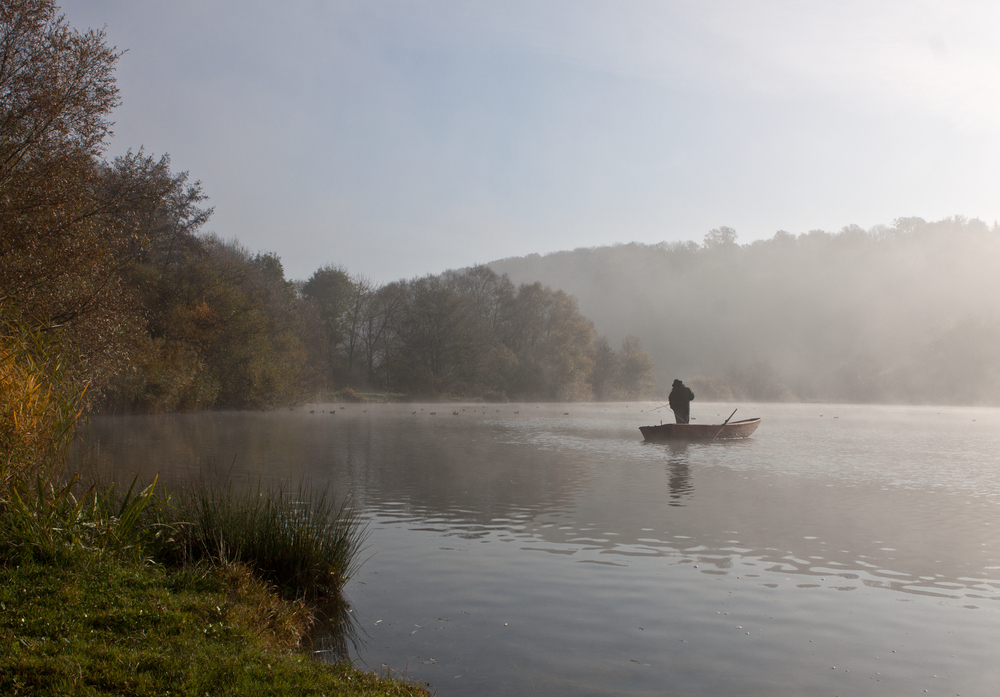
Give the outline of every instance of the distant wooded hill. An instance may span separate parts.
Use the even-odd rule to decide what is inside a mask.
[[[655,361],[661,390],[676,376],[691,382],[700,398],[764,400],[796,399],[888,403],[1000,404],[1000,227],[957,217],[934,222],[908,217],[867,230],[852,225],[834,234],[818,230],[796,236],[780,230],[773,238],[740,246],[734,229],[720,228],[707,233],[703,243],[630,244],[505,259],[489,265],[518,283],[538,281],[576,296],[582,313],[613,341],[635,334]]]

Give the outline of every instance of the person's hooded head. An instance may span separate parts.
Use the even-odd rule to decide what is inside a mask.
[[[677,387],[683,385],[682,381],[679,379],[675,379],[672,384],[673,387]]]

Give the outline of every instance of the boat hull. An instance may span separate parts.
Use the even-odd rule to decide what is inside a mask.
[[[761,421],[760,417],[721,424],[678,424],[674,423],[639,427],[645,441],[654,442],[677,441],[679,440],[694,441],[730,440],[747,438],[755,431]]]

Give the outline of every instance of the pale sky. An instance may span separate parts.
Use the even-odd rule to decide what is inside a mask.
[[[143,146],[151,154],[170,153],[173,169],[201,180],[216,212],[206,229],[282,258],[288,278],[304,278],[328,262],[384,282],[512,256],[618,243],[700,240],[708,230],[725,224],[738,230],[740,242],[818,228],[834,231],[852,223],[867,227],[905,216],[1000,219],[1000,2],[849,1],[483,0],[310,0],[63,0],[63,11],[75,28],[105,28],[109,43],[126,50],[117,73],[122,98],[109,157]]]

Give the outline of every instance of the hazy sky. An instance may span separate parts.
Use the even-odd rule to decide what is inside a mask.
[[[173,168],[202,181],[216,211],[208,229],[252,248],[279,253],[289,277],[304,278],[327,262],[386,281],[523,254],[633,241],[700,240],[708,229],[728,224],[746,241],[787,231],[887,223],[900,216],[1000,218],[1000,2],[769,1],[403,0],[341,2],[314,0],[63,0],[63,11],[76,28],[105,27],[109,43],[126,50],[117,72],[122,99],[110,155],[138,148],[171,155]]]

